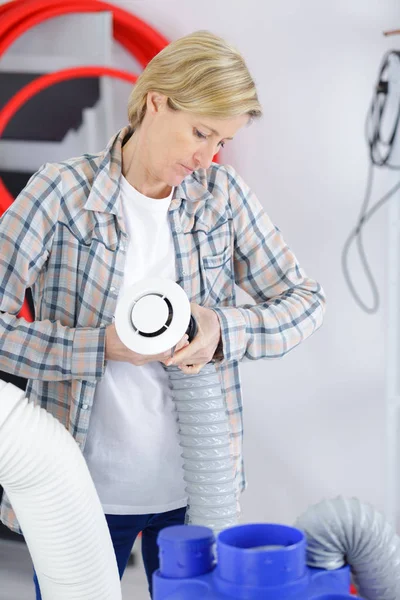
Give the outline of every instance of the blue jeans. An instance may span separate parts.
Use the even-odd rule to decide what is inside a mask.
[[[159,532],[166,527],[173,525],[183,524],[186,510],[186,508],[182,508],[159,514],[133,515],[106,515],[106,517],[117,561],[120,579],[122,579],[133,545],[138,534],[142,531],[142,555],[148,583],[150,595],[152,595],[152,578],[153,572],[159,568],[158,547],[156,541]],[[36,600],[42,599],[37,578],[34,571],[34,580],[36,592]]]

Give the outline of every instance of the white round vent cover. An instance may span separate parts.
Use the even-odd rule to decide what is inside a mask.
[[[190,302],[184,290],[172,280],[160,278],[150,278],[141,281],[126,289],[118,301],[116,309],[115,322],[117,333],[123,343],[130,349],[140,354],[147,355],[153,355],[168,351],[181,340],[189,325],[190,319]]]

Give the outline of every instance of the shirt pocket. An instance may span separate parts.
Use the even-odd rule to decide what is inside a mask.
[[[202,257],[202,265],[205,294],[202,305],[207,306],[213,306],[219,304],[229,304],[233,297],[234,282],[232,262],[232,254],[231,247],[228,246],[218,253]]]

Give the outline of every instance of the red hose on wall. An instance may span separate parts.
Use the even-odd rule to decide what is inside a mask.
[[[168,40],[143,21],[127,11],[110,4],[96,0],[14,0],[0,6],[0,57],[6,52],[15,40],[31,28],[42,22],[55,17],[71,13],[110,11],[113,15],[113,31],[115,40],[122,44],[143,67],[160,51],[168,44]],[[129,73],[105,67],[86,67],[74,69],[68,69],[44,76],[31,83],[17,93],[3,108],[0,112],[0,138],[10,119],[26,101],[41,90],[59,81],[77,77],[85,77],[100,75],[108,75],[134,82],[137,77]],[[0,177],[0,217],[14,200]],[[26,301],[18,316],[32,322],[32,316]]]
[[[62,81],[79,78],[99,76],[110,76],[124,80],[133,83],[137,81],[137,76],[128,72],[112,68],[95,66],[89,67],[85,66],[62,70],[52,73],[44,75],[31,82],[17,92],[8,102],[0,112],[0,138],[8,123],[15,114],[28,100],[41,91],[50,86]],[[10,206],[13,201],[13,197],[9,192],[0,177],[0,215]]]
[[[26,31],[39,23],[54,17],[71,13],[109,11],[113,14],[114,38],[124,46],[140,63],[143,67],[164,47],[168,44],[168,40],[143,21],[132,14],[115,6],[99,0],[15,0],[0,7],[0,55],[21,35]]]

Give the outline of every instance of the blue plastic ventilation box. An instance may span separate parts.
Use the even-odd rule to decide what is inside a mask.
[[[226,529],[218,535],[216,547],[217,561],[215,555],[215,539],[211,529],[199,526],[171,526],[161,531],[158,537],[160,567],[153,577],[153,600],[223,600],[231,599],[246,600],[355,600],[354,596],[349,595],[350,583],[350,571],[348,566],[332,571],[311,568],[306,565],[306,538],[300,530],[287,526],[272,524],[247,524]]]

